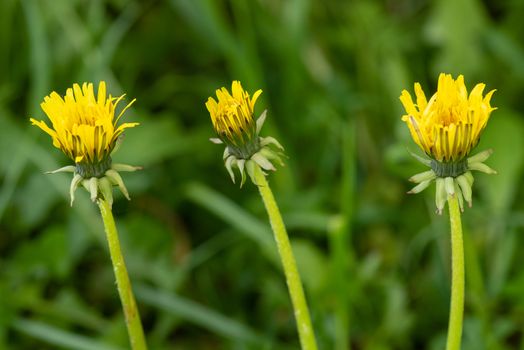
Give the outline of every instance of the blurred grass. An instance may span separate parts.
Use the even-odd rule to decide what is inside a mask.
[[[114,206],[123,245],[151,349],[297,349],[298,343],[289,299],[262,204],[250,184],[241,190],[230,181],[221,161],[222,149],[207,140],[213,136],[204,102],[216,89],[240,78],[247,90],[264,89],[256,113],[268,108],[268,119],[263,134],[276,136],[286,148],[286,166],[269,177],[290,231],[321,349],[442,349],[445,340],[449,301],[449,243],[446,217],[435,216],[432,190],[417,196],[407,196],[407,178],[421,169],[405,149],[416,150],[400,118],[399,92],[419,80],[427,91],[434,89],[439,71],[465,74],[468,87],[480,81],[497,90],[493,103],[497,108],[478,148],[495,148],[490,163],[500,175],[476,177],[474,207],[465,211],[467,284],[464,350],[524,349],[524,277],[520,252],[523,248],[524,207],[522,203],[524,47],[524,4],[520,1],[443,0],[439,1],[181,0],[4,0],[0,2],[0,349],[126,349],[127,339],[100,221],[86,194],[79,192],[74,208],[68,207],[68,176],[42,174],[69,162],[51,144],[47,136],[29,125],[28,116],[44,119],[39,103],[53,90],[62,93],[74,82],[106,80],[113,95],[124,93],[138,101],[125,117],[142,125],[129,131],[114,161],[144,165],[144,171],[125,176],[133,201],[117,198]]]

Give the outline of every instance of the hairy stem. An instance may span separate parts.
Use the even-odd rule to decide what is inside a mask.
[[[462,230],[461,217],[457,195],[452,197],[448,197],[448,201],[451,231],[452,274],[450,314],[449,319],[447,345],[446,350],[460,350],[461,346],[461,341],[463,322],[464,300],[465,279],[464,258],[464,251]]]
[[[124,260],[121,250],[118,234],[110,205],[104,199],[98,199],[98,204],[104,224],[106,234],[118,290],[124,312],[127,328],[132,350],[146,350],[147,347],[139,314]]]
[[[265,176],[257,165],[255,171],[255,180],[269,217],[283,267],[289,292],[292,302],[302,350],[316,350],[317,346],[303,289],[302,284],[286,229],[276,202]]]

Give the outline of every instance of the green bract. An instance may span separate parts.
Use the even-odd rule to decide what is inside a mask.
[[[489,174],[496,174],[496,171],[491,168],[484,163],[494,151],[489,149],[458,162],[453,163],[449,162],[447,163],[439,162],[433,159],[428,159],[413,155],[423,164],[432,169],[412,176],[409,180],[418,184],[407,193],[418,193],[424,190],[435,180],[436,184],[436,193],[435,200],[437,209],[437,213],[441,214],[448,196],[458,196],[460,208],[463,212],[464,207],[463,204],[465,200],[471,208],[472,202],[472,187],[475,180],[471,171],[480,171]]]

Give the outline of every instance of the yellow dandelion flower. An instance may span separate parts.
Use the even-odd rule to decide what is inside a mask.
[[[240,157],[248,158],[257,147],[256,126],[253,116],[255,103],[263,90],[257,90],[252,98],[243,89],[239,81],[232,81],[232,94],[224,87],[220,89],[216,90],[217,101],[213,97],[209,97],[206,106],[210,114],[213,126],[217,134],[222,141],[231,146],[232,150],[237,152]]]
[[[135,99],[125,106],[115,118],[116,107],[125,95],[118,97],[107,96],[105,81],[100,81],[96,96],[92,84],[84,83],[81,88],[78,84],[74,84],[72,88],[68,88],[64,97],[55,92],[45,97],[41,106],[51,123],[51,127],[44,121],[29,118],[32,124],[37,126],[52,137],[53,145],[75,162],[75,166],[67,166],[56,171],[65,171],[74,172],[75,176],[71,185],[71,200],[75,199],[73,193],[78,185],[82,184],[89,189],[93,200],[97,198],[99,182],[104,184],[103,192],[108,193],[107,179],[103,177],[108,177],[111,183],[119,186],[124,194],[128,197],[127,191],[117,171],[132,171],[138,168],[120,164],[112,164],[110,155],[115,148],[118,139],[125,129],[134,127],[140,124],[135,122],[118,124],[125,111],[134,103]],[[82,180],[88,180],[85,184]]]
[[[401,117],[407,125],[414,141],[426,154],[431,159],[419,159],[432,170],[413,176],[410,180],[419,184],[409,192],[417,193],[427,188],[432,181],[436,179],[437,183],[437,210],[441,212],[448,195],[459,193],[460,204],[464,198],[471,206],[471,187],[474,180],[470,170],[478,170],[490,174],[496,172],[482,163],[492,154],[491,150],[485,151],[468,158],[471,151],[477,146],[481,135],[487,124],[492,111],[496,109],[490,106],[490,101],[495,89],[483,95],[485,84],[477,84],[469,94],[464,82],[464,77],[460,74],[456,80],[449,74],[440,73],[437,90],[428,101],[419,83],[414,84],[416,104],[408,91],[403,90],[400,99],[407,113]]]
[[[259,134],[266,117],[266,111],[255,121],[253,116],[255,104],[262,92],[259,88],[252,96],[242,88],[240,81],[232,81],[231,92],[225,87],[216,90],[217,100],[210,96],[205,104],[209,112],[213,126],[218,138],[212,138],[211,141],[218,144],[224,143],[226,147],[224,157],[226,167],[234,183],[235,180],[232,167],[238,167],[242,178],[241,185],[245,182],[244,168],[248,170],[248,174],[252,175],[252,167],[256,164],[265,170],[275,170],[272,160],[281,163],[280,153],[270,149],[270,144],[275,146],[280,150],[284,150],[275,138],[269,137],[260,137]]]
[[[118,97],[106,96],[106,85],[103,80],[99,85],[97,97],[95,95],[92,83],[84,83],[81,88],[77,83],[67,90],[66,94],[63,99],[58,93],[54,92],[44,98],[41,106],[51,122],[52,129],[43,121],[37,121],[31,117],[32,124],[37,126],[52,137],[53,145],[61,150],[76,163],[98,163],[107,159],[114,147],[118,138],[126,128],[134,127],[140,123],[124,123],[119,126],[116,125],[124,112],[137,100],[133,100],[123,109],[115,119],[115,110],[119,102],[123,99],[125,95]]]
[[[455,81],[450,74],[440,74],[437,91],[428,101],[419,83],[415,83],[416,104],[407,90],[403,90],[400,99],[405,109],[407,114],[402,116],[402,120],[407,123],[412,136],[417,145],[429,156],[439,162],[453,162],[458,161],[469,155],[470,151],[476,146],[494,108],[489,104],[495,89],[482,96],[486,84],[477,84],[469,95],[464,82],[464,78],[461,74]]]

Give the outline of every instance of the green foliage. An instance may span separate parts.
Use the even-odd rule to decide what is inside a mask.
[[[46,175],[42,173],[70,163],[51,143],[49,137],[30,125],[28,117],[45,118],[38,104],[52,91],[62,93],[75,82],[106,80],[113,96],[124,92],[138,101],[124,118],[142,123],[127,133],[114,161],[145,166],[143,171],[123,175],[133,200],[115,197],[114,211],[125,255],[151,349],[297,349],[298,342],[291,305],[265,212],[255,187],[247,184],[241,190],[231,182],[221,160],[223,148],[207,141],[214,136],[204,101],[218,88],[238,78],[247,90],[264,89],[256,113],[269,109],[262,136],[274,135],[286,149],[286,165],[269,177],[292,239],[321,349],[443,349],[446,332],[450,291],[449,230],[446,217],[435,216],[432,191],[408,197],[408,177],[422,170],[405,149],[416,150],[401,119],[400,91],[419,80],[427,92],[434,89],[439,71],[465,75],[468,88],[480,81],[497,90],[492,103],[497,106],[478,150],[494,148],[489,164],[500,173],[496,176],[476,175],[473,206],[463,214],[466,249],[466,305],[463,350],[524,348],[524,272],[520,255],[524,223],[522,122],[524,74],[524,4],[520,1],[445,0],[441,1],[179,0],[1,0],[0,5],[0,349],[125,349],[128,342],[101,221],[86,192],[79,190],[73,209],[68,206],[68,175]]]

